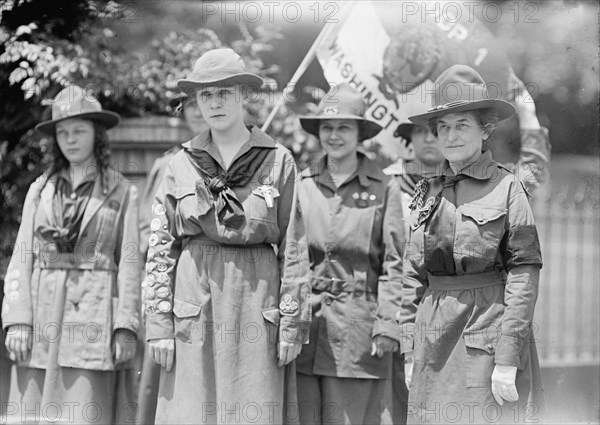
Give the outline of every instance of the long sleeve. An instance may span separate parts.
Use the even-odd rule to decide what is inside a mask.
[[[310,273],[307,241],[297,189],[298,174],[291,155],[285,155],[283,169],[284,175],[280,182],[280,205],[278,213],[278,222],[281,238],[278,244],[278,254],[281,276],[280,301],[280,340],[305,343],[308,341],[311,318],[310,296],[311,292],[310,283]]]
[[[530,337],[535,305],[538,293],[539,271],[542,265],[541,252],[536,228],[531,210],[525,192],[519,182],[513,182],[508,205],[508,214],[507,227],[501,247],[504,264],[508,273],[505,288],[505,310],[502,318],[501,335],[496,350],[496,364],[519,366],[519,354],[524,343]]]
[[[118,289],[118,300],[117,309],[114,315],[114,329],[125,328],[137,334],[139,327],[140,270],[138,206],[137,188],[131,185],[126,192],[122,206],[123,212],[116,244],[119,251],[118,260],[117,285]]]
[[[396,317],[401,307],[402,295],[402,251],[405,243],[404,226],[402,208],[402,193],[397,179],[392,179],[387,187],[383,219],[383,262],[382,273],[378,281],[378,305],[376,311],[376,320],[373,331],[373,335],[383,335],[400,341],[400,331]]]
[[[415,320],[418,307],[425,291],[428,285],[427,275],[424,267],[423,252],[423,235],[421,227],[414,231],[411,230],[409,239],[404,249],[403,268],[402,297],[402,301],[399,318],[401,334],[400,344],[402,353],[413,352],[415,331]]]
[[[142,296],[144,304],[146,331],[146,339],[174,338],[173,297],[175,274],[175,269],[181,250],[181,240],[175,237],[176,232],[175,213],[176,206],[177,188],[170,164],[166,170],[161,184],[156,194],[155,201],[152,207],[152,220],[150,226],[151,232],[148,242],[149,246],[146,267],[146,277],[142,285]]]
[[[30,185],[24,204],[21,223],[19,229],[5,279],[4,290],[5,295],[2,310],[2,321],[4,329],[15,324],[25,324],[33,326],[33,312],[31,296],[31,282],[34,260],[34,220],[37,204],[35,197],[37,193],[40,181]]]

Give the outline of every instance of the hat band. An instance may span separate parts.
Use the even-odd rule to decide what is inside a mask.
[[[474,103],[470,101],[460,100],[456,100],[458,101],[455,101],[440,105],[438,105],[427,110],[427,112],[432,112],[440,110],[443,110],[451,108],[458,106],[461,106],[467,104]]]

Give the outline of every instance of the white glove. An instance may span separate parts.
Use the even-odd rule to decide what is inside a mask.
[[[498,404],[502,406],[505,400],[512,402],[518,401],[518,395],[515,383],[516,377],[517,367],[513,366],[496,365],[491,378],[492,382],[492,393]]]

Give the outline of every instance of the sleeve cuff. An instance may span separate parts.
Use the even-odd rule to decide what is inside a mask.
[[[520,363],[520,354],[523,343],[517,339],[506,335],[501,335],[495,351],[495,363],[499,365],[513,366],[518,367]]]
[[[280,319],[279,340],[294,343],[300,343],[304,344],[308,343],[309,339],[310,322],[300,320],[285,316]]]
[[[375,324],[373,329],[372,336],[382,335],[393,339],[397,341],[401,341],[401,332],[400,327],[397,322],[393,321],[380,320],[376,320]]]
[[[145,338],[147,341],[154,339],[174,338],[173,313],[155,313],[146,316],[146,334]]]

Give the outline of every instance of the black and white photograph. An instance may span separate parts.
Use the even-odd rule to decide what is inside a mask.
[[[174,424],[399,425],[412,424],[600,424],[600,3],[595,0],[122,0],[0,0],[0,348],[0,424]]]

